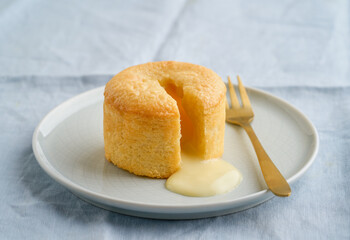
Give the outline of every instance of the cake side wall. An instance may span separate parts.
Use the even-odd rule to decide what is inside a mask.
[[[214,107],[206,111],[205,111],[203,106],[200,101],[196,101],[195,96],[185,96],[184,99],[183,105],[186,111],[192,120],[194,124],[193,137],[191,141],[189,142],[187,147],[193,152],[204,159],[218,158],[222,156],[224,148],[225,119],[225,97]]]
[[[224,151],[224,145],[225,123],[225,101],[223,101],[215,108],[216,109],[204,118],[204,129],[205,127],[204,134],[204,159],[218,158],[221,157]]]
[[[146,117],[118,111],[107,103],[105,101],[104,106],[104,131],[105,153],[106,159],[119,167],[137,175],[146,176],[156,178],[166,178],[180,168],[180,121],[179,117],[168,118],[152,117]]]

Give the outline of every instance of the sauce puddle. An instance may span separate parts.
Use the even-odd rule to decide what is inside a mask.
[[[203,197],[212,196],[229,192],[238,186],[242,180],[242,174],[233,166],[229,163],[221,159],[217,159],[203,160],[195,156],[193,156],[187,153],[181,153],[182,158],[181,169],[169,177],[166,182],[166,188],[171,191],[182,195],[194,197]]]

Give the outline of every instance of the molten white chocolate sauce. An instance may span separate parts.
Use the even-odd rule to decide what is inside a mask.
[[[203,160],[187,153],[181,153],[182,158],[181,169],[169,177],[166,182],[166,188],[171,191],[182,195],[196,197],[206,197],[226,193],[232,190],[238,186],[242,180],[242,174],[233,166],[229,163],[221,159],[217,159]]]

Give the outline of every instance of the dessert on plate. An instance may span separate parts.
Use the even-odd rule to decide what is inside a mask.
[[[105,153],[106,159],[119,167],[137,175],[155,178],[167,178],[180,168],[181,150],[190,152],[203,159],[219,158],[223,154],[225,121],[225,100],[226,88],[220,77],[213,71],[200,65],[171,61],[162,61],[143,64],[130,67],[120,72],[107,83],[105,88],[104,113],[104,131]]]

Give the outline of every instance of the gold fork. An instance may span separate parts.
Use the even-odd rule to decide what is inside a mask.
[[[276,196],[284,197],[288,197],[291,193],[291,189],[289,185],[285,179],[269,157],[262,146],[250,124],[254,117],[254,115],[248,96],[239,76],[237,76],[238,82],[238,86],[242,103],[242,107],[240,104],[229,76],[228,79],[229,90],[232,108],[229,108],[228,102],[226,100],[226,121],[230,123],[238,125],[244,128],[250,139],[252,143],[256,153],[263,176],[268,187]]]

